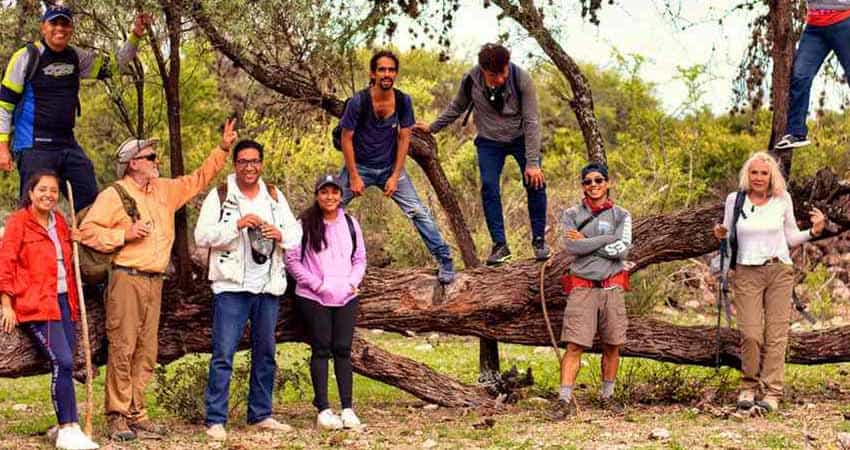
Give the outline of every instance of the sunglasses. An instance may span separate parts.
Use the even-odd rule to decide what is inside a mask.
[[[145,159],[151,162],[152,162],[156,161],[157,157],[157,153],[151,153],[151,154],[135,157],[131,159],[136,160]]]
[[[595,177],[597,178],[591,178],[583,179],[581,183],[581,184],[585,186],[589,186],[592,184],[602,185],[603,184],[607,181],[605,178],[599,177]]]

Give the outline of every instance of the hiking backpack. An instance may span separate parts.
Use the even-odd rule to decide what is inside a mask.
[[[111,267],[114,256],[122,248],[120,247],[111,252],[104,253],[87,246],[84,244],[78,245],[79,251],[80,275],[84,284],[98,284],[106,281]],[[130,218],[134,222],[140,219],[140,215],[137,206],[136,202],[129,194],[123,186],[116,182],[103,189],[105,190],[111,188],[115,189],[119,196],[125,212]],[[79,211],[76,215],[78,223],[82,223],[85,217],[92,206],[90,205]]]

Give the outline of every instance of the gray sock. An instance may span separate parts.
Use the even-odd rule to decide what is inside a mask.
[[[561,385],[559,392],[559,400],[562,400],[568,403],[571,402],[574,385]]]
[[[614,393],[615,381],[603,381],[601,390],[600,397],[604,399],[608,399],[612,397]]]

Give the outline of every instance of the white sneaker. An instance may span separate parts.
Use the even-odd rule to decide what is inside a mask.
[[[270,431],[285,432],[290,432],[294,429],[288,424],[282,423],[271,417],[268,417],[262,421],[252,425],[262,430]]]
[[[227,433],[225,428],[224,428],[223,424],[214,424],[208,427],[207,427],[205,432],[210,439],[217,441],[225,441],[227,437]]]
[[[68,427],[60,428],[57,435],[56,444],[56,448],[66,450],[95,450],[99,448],[99,445],[94,442],[80,430],[79,426],[70,426]]]
[[[358,429],[362,427],[362,425],[359,419],[351,408],[346,408],[341,411],[340,417],[343,424],[344,428],[349,429]]]
[[[338,430],[343,428],[344,426],[343,422],[339,416],[334,413],[332,409],[328,408],[320,412],[317,417],[317,426],[322,429],[331,430]]]

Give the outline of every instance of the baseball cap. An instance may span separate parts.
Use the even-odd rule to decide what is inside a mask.
[[[323,187],[329,185],[333,185],[342,190],[342,183],[340,179],[337,175],[331,174],[326,174],[318,177],[315,186],[314,192],[317,193]]]
[[[59,17],[63,17],[70,21],[73,21],[73,14],[71,10],[67,7],[63,5],[52,5],[47,7],[42,17],[41,22],[50,21]]]
[[[120,145],[117,152],[116,170],[118,178],[122,178],[126,170],[128,164],[142,149],[156,145],[160,142],[159,139],[154,138],[148,139],[143,139],[129,138]]]

